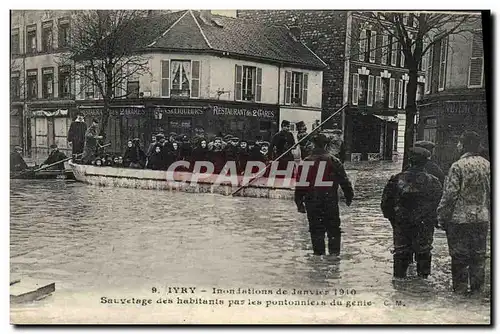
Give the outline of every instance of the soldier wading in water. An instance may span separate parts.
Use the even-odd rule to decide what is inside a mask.
[[[329,140],[322,134],[318,134],[312,137],[314,148],[311,153],[298,168],[297,179],[297,183],[295,193],[295,202],[299,211],[303,213],[307,212],[307,216],[314,255],[325,255],[325,231],[328,237],[328,244],[329,254],[340,255],[341,241],[340,217],[338,201],[338,190],[339,184],[342,189],[346,200],[346,205],[350,206],[354,195],[352,187],[344,168],[339,159],[327,153],[325,147]],[[323,182],[316,182],[317,178]],[[308,163],[310,167],[307,169]]]

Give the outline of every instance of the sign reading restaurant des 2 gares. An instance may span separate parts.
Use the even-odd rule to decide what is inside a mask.
[[[231,116],[236,116],[263,119],[275,119],[278,113],[277,110],[273,110],[269,108],[251,107],[243,108],[245,107],[232,107],[216,105],[210,105],[206,107],[184,107],[180,106],[170,107],[158,107],[155,111],[164,115],[193,116],[208,116],[207,114],[218,117]]]

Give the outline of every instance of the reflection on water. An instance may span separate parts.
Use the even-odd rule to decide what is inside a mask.
[[[375,295],[382,300],[403,300],[417,308],[429,309],[436,308],[450,316],[455,316],[456,309],[467,310],[460,318],[483,323],[489,319],[489,304],[482,299],[466,300],[450,295],[450,267],[444,232],[436,231],[432,278],[426,281],[416,279],[403,283],[392,284],[391,237],[390,224],[382,217],[379,207],[380,193],[392,170],[362,171],[358,173],[356,200],[350,208],[341,205],[343,228],[342,254],[339,258],[327,256],[320,258],[312,256],[307,224],[305,215],[297,213],[293,202],[252,198],[234,198],[210,194],[194,194],[115,188],[99,188],[75,182],[11,180],[11,272],[23,276],[28,276],[56,281],[57,292],[44,301],[19,308],[42,308],[56,302],[61,295],[75,293],[95,293],[112,289],[139,289],[149,287],[153,284],[175,284],[230,288],[329,288],[356,289],[359,295],[368,294]]]

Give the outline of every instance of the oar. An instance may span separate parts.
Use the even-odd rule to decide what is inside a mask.
[[[230,194],[233,196],[246,187],[262,176],[263,173],[271,166],[273,162],[278,161],[296,147],[307,138],[312,134],[322,127],[323,125],[340,112],[348,106],[348,104],[344,104],[344,105],[329,116],[326,120],[321,123],[316,127],[308,134],[301,139],[286,151],[277,158],[268,163],[263,170],[259,171],[248,183],[243,185],[237,189],[232,193]]]

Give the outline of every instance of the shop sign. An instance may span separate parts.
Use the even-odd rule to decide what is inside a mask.
[[[269,110],[260,108],[252,108],[254,109],[242,108],[227,107],[217,106],[211,106],[211,111],[214,116],[236,116],[251,117],[269,119],[275,119],[275,113],[273,110]]]
[[[131,108],[114,108],[110,109],[110,116],[135,116],[144,115],[146,112],[146,110],[142,108],[133,108],[129,107]],[[98,116],[102,115],[104,109],[102,108],[83,108],[79,110],[85,114],[83,115],[90,116]]]
[[[196,108],[190,107],[159,107],[155,109],[155,113],[158,114],[166,115],[189,116],[195,116],[204,115],[205,113],[204,109],[201,107],[194,107]]]

